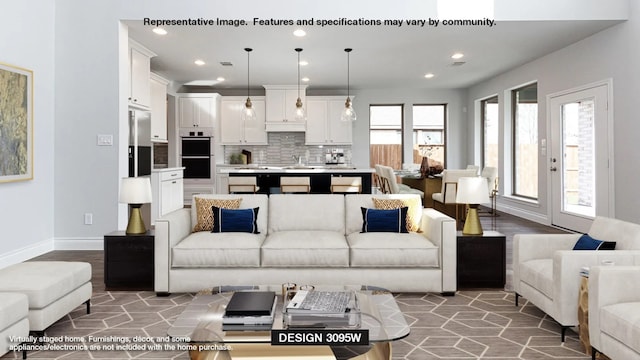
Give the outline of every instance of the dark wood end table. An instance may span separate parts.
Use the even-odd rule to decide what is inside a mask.
[[[504,288],[506,281],[506,236],[496,231],[486,231],[481,235],[463,235],[461,231],[457,231],[457,282],[458,288]]]
[[[105,286],[107,290],[118,290],[122,289],[131,290],[154,290],[154,231],[150,229],[147,233],[138,235],[129,235],[122,231],[115,231],[104,235],[104,276]]]

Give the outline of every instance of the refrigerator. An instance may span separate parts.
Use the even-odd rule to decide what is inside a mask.
[[[129,145],[128,149],[129,169],[129,177],[146,176],[151,175],[152,163],[151,123],[151,114],[149,111],[135,110],[129,110]]]

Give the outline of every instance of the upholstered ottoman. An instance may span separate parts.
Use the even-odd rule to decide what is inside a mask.
[[[42,332],[55,322],[83,303],[87,304],[87,314],[90,310],[90,300],[92,293],[91,274],[91,264],[84,262],[47,261],[34,261],[16,264],[0,270],[0,292],[12,292],[25,294],[28,298],[29,308],[29,330],[33,332]]]
[[[29,333],[28,306],[28,299],[26,295],[21,293],[0,293],[0,356],[10,351],[9,346],[18,344],[22,341],[10,341],[10,337],[27,337]]]

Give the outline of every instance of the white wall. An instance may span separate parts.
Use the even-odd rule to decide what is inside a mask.
[[[631,15],[628,21],[596,34],[584,40],[470,88],[468,92],[468,108],[473,109],[474,101],[493,94],[500,94],[501,108],[506,100],[502,96],[504,91],[520,84],[534,80],[538,80],[539,120],[539,138],[546,138],[548,129],[546,99],[547,95],[609,78],[613,78],[614,134],[615,217],[625,220],[640,223],[640,214],[637,210],[640,198],[636,179],[640,178],[640,167],[636,164],[640,156],[640,151],[637,145],[640,132],[640,124],[638,120],[637,97],[640,92],[640,71],[637,66],[640,61],[640,45],[637,38],[640,33],[640,3],[631,0]],[[550,190],[546,181],[548,156],[539,155],[539,205],[534,205],[499,197],[499,207],[544,223],[548,223],[550,211],[547,196]],[[474,129],[474,116],[470,112],[468,127],[470,131]],[[501,173],[500,176],[503,180],[509,174]],[[504,162],[499,165],[504,170]],[[503,113],[500,121],[504,120]]]
[[[53,206],[54,146],[54,63],[53,59],[54,45],[54,2],[47,0],[3,2],[0,11],[0,62],[28,69],[33,71],[34,127],[34,180],[0,184],[0,268],[51,249],[54,224]]]

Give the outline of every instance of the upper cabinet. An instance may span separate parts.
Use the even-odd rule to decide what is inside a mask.
[[[295,106],[298,96],[298,86],[286,86],[264,85],[265,89],[266,105],[266,131],[296,131],[301,132],[305,131],[305,122],[295,120]],[[306,85],[300,87],[300,97],[306,109],[305,93]]]
[[[132,107],[148,110],[151,106],[150,83],[150,58],[157,55],[133,40],[129,38],[129,77],[130,81],[128,103]]]
[[[151,73],[150,79],[151,113],[151,141],[158,142],[168,142],[167,129],[167,87],[169,82],[165,79],[156,74]]]
[[[317,97],[307,97],[307,122],[305,138],[306,145],[352,145],[352,124],[341,120],[341,114],[345,106],[346,96],[335,96]]]
[[[207,93],[196,93],[192,94],[179,94],[178,101],[178,107],[179,127],[184,128],[200,128],[198,127],[214,128],[217,116],[218,101],[220,97],[219,94]]]
[[[221,102],[220,140],[223,145],[268,145],[267,135],[265,128],[265,101],[264,97],[251,97],[251,101],[256,115],[256,121],[252,123],[245,123],[242,118],[242,112],[245,107],[246,97],[234,96],[223,96]]]

